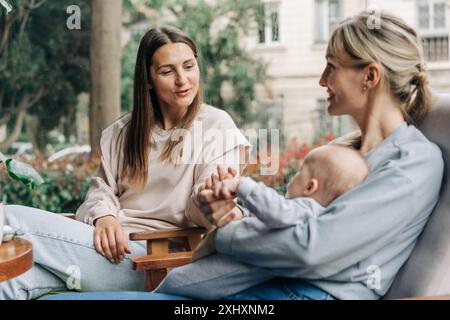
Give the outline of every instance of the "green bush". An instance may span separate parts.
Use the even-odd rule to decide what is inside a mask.
[[[91,177],[95,175],[99,163],[99,159],[86,160],[69,162],[58,162],[50,164],[44,161],[26,161],[31,165],[39,172],[46,182],[33,190],[25,189],[22,184],[7,177],[4,169],[0,168],[0,199],[10,204],[25,205],[57,213],[74,213],[84,200],[89,187]]]
[[[16,204],[30,206],[57,213],[74,213],[84,200],[89,187],[91,177],[95,175],[100,162],[99,158],[92,159],[78,159],[78,161],[62,161],[50,164],[45,161],[31,161],[22,160],[33,166],[44,178],[45,183],[32,190],[24,188],[22,184],[7,177],[3,165],[0,169],[0,199],[10,204]],[[273,155],[272,161],[278,161],[279,169],[276,174],[264,176],[260,175],[261,163],[247,165],[244,175],[252,177],[256,180],[263,182],[283,195],[286,193],[286,184],[297,171],[302,161],[309,151],[318,146],[325,144],[334,139],[333,134],[327,134],[312,145],[301,143],[295,139],[291,140],[287,148],[277,155]]]

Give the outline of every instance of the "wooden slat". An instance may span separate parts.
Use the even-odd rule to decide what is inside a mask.
[[[147,253],[150,254],[161,254],[168,253],[169,251],[169,243],[168,239],[158,239],[154,240],[148,240],[147,243]]]
[[[143,240],[148,240],[168,238],[173,238],[186,237],[195,234],[202,234],[206,232],[206,228],[187,228],[189,229],[174,230],[156,231],[136,232],[130,234],[130,240],[136,241]]]
[[[152,254],[152,255],[136,257],[132,258],[134,264],[133,268],[137,271],[140,271],[150,269],[160,269],[171,268],[181,266],[192,262],[192,252],[176,252],[178,253],[158,254]]]

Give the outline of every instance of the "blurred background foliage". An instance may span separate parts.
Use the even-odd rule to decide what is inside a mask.
[[[46,183],[33,190],[25,189],[22,184],[7,178],[4,166],[0,166],[0,193],[2,200],[8,203],[35,207],[57,213],[74,213],[84,200],[89,187],[91,177],[95,175],[100,161],[99,157],[91,159],[80,157],[78,159],[64,160],[51,163],[41,160],[27,161],[40,172]],[[334,139],[334,135],[328,134],[319,138],[312,144],[302,143],[296,139],[292,139],[285,150],[278,155],[270,154],[271,145],[267,146],[270,152],[257,155],[255,163],[249,164],[244,171],[244,175],[249,176],[272,187],[281,194],[285,195],[287,182],[295,175],[303,159],[313,148],[325,144]],[[279,166],[277,172],[271,175],[261,175],[261,168],[268,165],[263,156],[271,156],[271,161],[279,161]]]
[[[29,163],[40,172],[46,182],[34,190],[27,190],[19,182],[9,180],[2,166],[0,170],[0,199],[11,204],[25,205],[59,213],[73,213],[83,201],[88,190],[91,177],[95,175],[99,162],[98,157],[90,158],[83,155],[52,162],[48,162],[49,144],[53,152],[73,144],[71,137],[81,138],[77,135],[79,118],[87,119],[90,83],[90,7],[88,1],[76,0],[42,1],[30,0],[16,0],[15,5],[15,14],[6,16],[4,10],[0,12],[0,125],[7,124],[8,133],[14,132],[20,119],[23,123],[15,140],[32,143],[32,155],[19,160]],[[169,25],[183,29],[197,43],[204,92],[205,102],[226,110],[240,127],[259,118],[252,107],[255,99],[254,87],[267,79],[266,66],[262,61],[250,56],[240,42],[247,34],[252,21],[260,19],[262,0],[218,0],[213,2],[204,0],[124,0],[122,27],[131,35],[122,48],[121,67],[121,112],[131,111],[133,98],[133,79],[135,60],[140,39],[150,27]],[[275,176],[260,176],[260,169],[265,160],[258,157],[258,162],[248,166],[244,174],[263,181],[284,195],[286,183],[296,171],[301,161],[311,148],[329,141],[333,136],[326,135],[311,145],[292,140],[281,154],[273,158],[281,164]],[[65,9],[72,5],[80,6],[81,14],[81,30],[69,30],[66,25],[68,14]],[[9,146],[0,141],[2,152]],[[60,136],[52,135],[57,127]]]
[[[100,158],[89,159],[85,158],[81,158],[77,160],[64,161],[59,161],[50,164],[46,161],[40,160],[26,161],[30,164],[39,172],[46,182],[33,190],[24,187],[20,182],[9,179],[5,171],[4,166],[0,166],[0,200],[10,204],[24,205],[30,206],[57,213],[74,213],[84,200],[89,187],[91,177],[95,175],[100,162]]]
[[[26,134],[26,140],[32,142],[35,155],[44,155],[46,146],[50,142],[49,132],[60,125],[65,126],[66,135],[76,131],[75,124],[75,118],[78,95],[83,92],[87,92],[89,88],[89,19],[83,19],[83,29],[74,32],[66,27],[67,14],[64,9],[72,5],[78,5],[84,14],[89,17],[89,3],[85,1],[75,0],[43,1],[37,2],[30,0],[19,0],[14,2],[14,14],[6,15],[3,9],[0,13],[0,34],[2,41],[0,48],[0,124],[7,123],[10,133],[17,125],[17,117],[25,111],[24,125],[20,124],[19,133]],[[3,149],[7,149],[12,143],[0,144]]]
[[[203,0],[190,1],[186,0],[149,0],[139,1],[140,5],[132,5],[137,1],[125,1],[125,8],[129,11],[130,18],[126,25],[136,24],[140,21],[150,20],[154,26],[170,25],[185,31],[197,43],[204,93],[204,98],[207,103],[225,110],[230,114],[239,127],[253,120],[256,115],[252,113],[251,103],[254,99],[254,86],[258,83],[262,83],[266,78],[266,67],[263,62],[250,56],[239,41],[243,36],[247,35],[251,22],[260,11],[261,0],[232,0],[211,2]],[[136,54],[139,41],[145,31],[136,33],[124,49],[122,61],[122,110],[129,110],[132,103],[132,78]],[[224,85],[228,86],[228,93],[224,94]]]

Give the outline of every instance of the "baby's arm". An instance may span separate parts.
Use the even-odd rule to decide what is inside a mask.
[[[287,199],[279,194],[273,189],[266,186],[262,183],[258,183],[247,177],[241,177],[236,191],[237,195],[244,200],[245,206],[258,218],[270,228],[284,228],[290,226],[304,223],[308,218],[318,216],[324,208],[312,199],[306,198]]]

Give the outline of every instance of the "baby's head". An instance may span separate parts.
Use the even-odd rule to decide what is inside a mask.
[[[328,206],[334,199],[358,185],[365,179],[369,171],[367,163],[361,154],[351,148],[335,145],[326,145],[313,150],[306,156],[300,169],[296,175],[292,178],[287,187],[287,197],[291,199],[298,197],[309,197],[313,198],[323,206]]]

